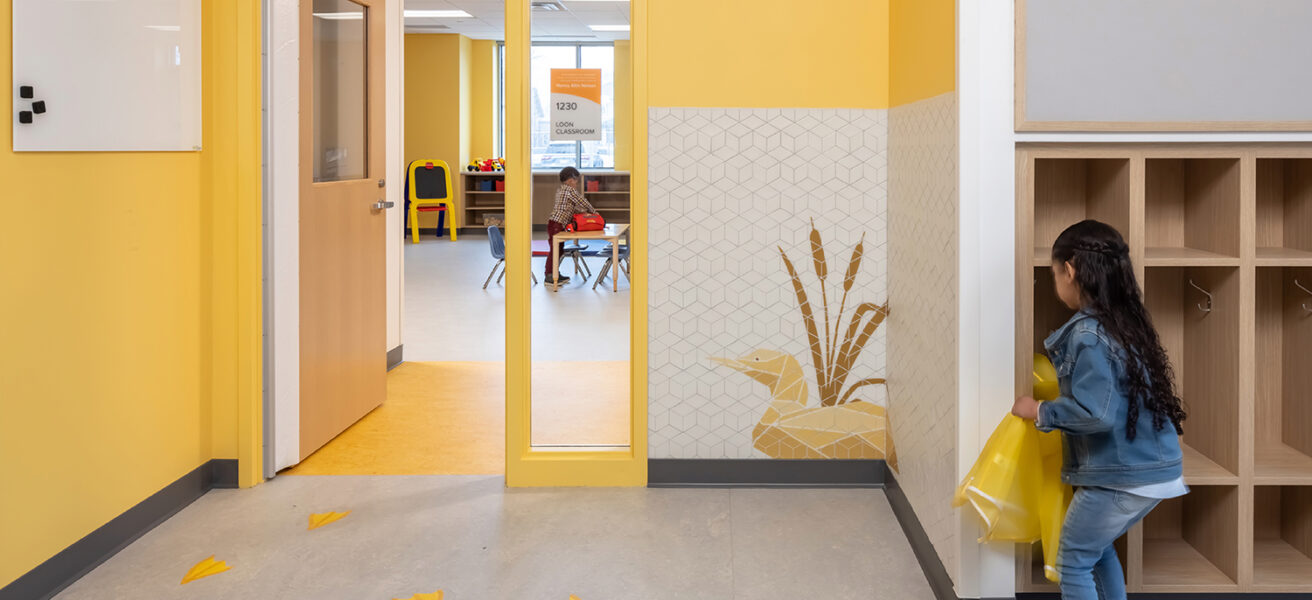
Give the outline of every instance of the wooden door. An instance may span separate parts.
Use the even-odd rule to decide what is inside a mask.
[[[301,0],[300,40],[300,455],[302,460],[384,401],[386,389],[385,211],[391,208],[384,200],[384,0]]]

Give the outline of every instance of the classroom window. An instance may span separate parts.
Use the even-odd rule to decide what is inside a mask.
[[[531,48],[530,137],[532,169],[558,169],[567,166],[598,169],[613,169],[615,164],[614,87],[614,44],[586,44],[534,43]],[[550,141],[550,70],[556,68],[599,68],[602,72],[602,139],[598,141]],[[504,91],[504,45],[500,45],[498,63],[499,75]],[[503,93],[499,106],[501,122],[504,123],[505,105]],[[504,155],[505,145],[504,132],[499,140],[500,152]]]

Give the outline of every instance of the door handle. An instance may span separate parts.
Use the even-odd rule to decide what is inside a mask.
[[[375,210],[382,210],[394,207],[396,202],[390,201],[381,200],[375,203],[371,206]]]

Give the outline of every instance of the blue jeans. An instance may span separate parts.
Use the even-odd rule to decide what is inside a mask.
[[[1062,528],[1056,564],[1061,576],[1060,588],[1063,600],[1126,600],[1126,592],[1123,572],[1113,543],[1128,531],[1130,527],[1145,517],[1160,501],[1110,489],[1094,487],[1081,487],[1076,489]]]

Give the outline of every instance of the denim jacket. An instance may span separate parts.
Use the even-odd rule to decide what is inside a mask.
[[[1136,438],[1127,440],[1127,422],[1129,402],[1125,350],[1106,333],[1098,319],[1081,310],[1044,341],[1047,352],[1058,373],[1060,392],[1058,399],[1040,404],[1038,424],[1041,431],[1061,430],[1066,443],[1062,478],[1066,483],[1077,486],[1134,485],[1171,481],[1182,475],[1182,452],[1176,430],[1168,424],[1159,431],[1154,428],[1151,412],[1141,407],[1136,424]]]

